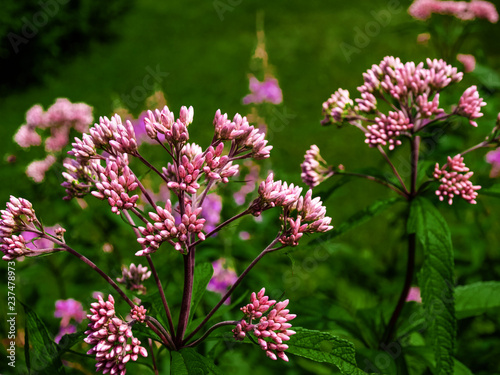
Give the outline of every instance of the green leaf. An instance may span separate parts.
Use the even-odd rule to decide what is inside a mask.
[[[74,333],[70,334],[63,335],[58,345],[59,349],[59,356],[69,350],[76,344],[83,341],[84,337],[86,337],[84,331]]]
[[[192,299],[191,306],[191,312],[190,314],[192,319],[197,307],[203,296],[206,290],[208,284],[213,274],[213,267],[211,263],[206,262],[196,265],[194,272],[193,289]]]
[[[476,64],[474,71],[470,73],[475,76],[483,85],[490,89],[496,89],[500,88],[500,75],[494,70],[484,65]]]
[[[417,238],[423,247],[424,258],[422,268],[419,274],[419,282],[421,289],[422,298],[432,346],[436,360],[437,374],[453,374],[454,361],[452,356],[456,335],[456,321],[453,297],[453,277],[454,269],[453,252],[450,231],[444,219],[431,202],[424,198],[418,197],[412,201],[408,223],[408,234],[415,233]]]
[[[220,371],[210,360],[196,352],[196,350],[191,348],[185,348],[178,351],[171,352],[172,357],[171,370],[172,375],[193,375],[216,374],[222,374]]]
[[[429,368],[432,374],[437,375],[436,365],[435,360],[432,349],[428,347],[416,346],[413,346],[405,348],[405,352],[407,355],[411,355],[423,361]],[[454,364],[454,370],[453,375],[474,375],[469,368],[455,358],[453,358]]]
[[[300,327],[296,328],[294,326],[295,335],[293,335],[288,343],[289,347],[286,352],[319,362],[324,362],[332,364],[338,367],[342,374],[355,375],[366,374],[358,368],[356,364],[354,345],[350,342],[332,335],[326,332],[305,329]]]
[[[489,282],[479,282],[464,286],[460,286],[455,289],[455,293],[456,299],[455,306],[457,318],[461,319],[479,315],[494,309],[500,308],[500,282],[496,281],[491,281]]]
[[[30,354],[26,358],[26,364],[31,375],[32,374],[43,375],[66,374],[58,353],[58,347],[50,336],[44,323],[32,309],[26,305],[22,303],[26,316],[26,325],[25,348],[25,352]]]
[[[500,184],[495,184],[491,186],[490,187],[481,189],[481,195],[485,195],[494,197],[499,198],[500,198]]]
[[[389,207],[400,200],[400,198],[394,197],[393,198],[377,200],[372,204],[364,209],[358,212],[342,223],[327,233],[316,238],[308,243],[308,245],[314,245],[326,241],[330,240],[364,223],[373,217],[379,214]]]
[[[335,184],[326,190],[318,192],[315,195],[320,197],[322,201],[326,201],[333,193],[341,187],[349,182],[351,178],[350,176],[342,176],[342,178],[338,180]]]

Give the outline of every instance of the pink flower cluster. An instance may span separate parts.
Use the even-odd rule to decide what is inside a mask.
[[[251,298],[251,303],[241,308],[242,312],[246,315],[246,319],[241,320],[233,330],[235,339],[239,340],[243,340],[248,332],[252,332],[257,339],[261,349],[265,351],[267,356],[275,361],[278,358],[288,362],[288,358],[284,352],[289,346],[283,342],[290,340],[288,339],[297,332],[289,329],[293,326],[288,322],[295,318],[296,314],[290,314],[286,308],[289,302],[288,300],[276,303],[276,300],[269,300],[269,296],[265,296],[265,288],[263,288],[257,293],[252,293]],[[274,305],[274,308],[265,316],[262,315]],[[259,323],[253,323],[254,319],[259,319]]]
[[[365,143],[366,143],[373,147],[380,145],[384,146],[388,144],[389,146],[389,150],[392,150],[403,142],[398,138],[403,134],[408,134],[413,126],[409,121],[411,120],[401,111],[394,112],[390,111],[388,116],[382,114],[378,117],[375,118],[375,125],[367,125],[367,130]]]
[[[34,106],[26,113],[26,124],[20,127],[14,137],[15,142],[24,148],[41,145],[42,139],[37,129],[50,131],[50,136],[45,139],[45,150],[50,153],[59,152],[69,143],[69,137],[71,129],[73,129],[80,133],[86,132],[93,119],[92,114],[92,108],[86,104],[82,103],[71,103],[68,99],[60,98],[45,112],[39,104]],[[56,159],[54,155],[50,154],[44,159],[32,162],[27,168],[26,174],[36,182],[42,182],[48,169],[55,163]]]
[[[249,88],[252,94],[249,94],[243,98],[243,104],[247,105],[252,103],[256,104],[260,104],[264,102],[268,102],[276,105],[281,103],[283,100],[282,91],[280,87],[277,79],[273,77],[268,77],[261,83],[256,77],[252,76],[249,81]]]
[[[27,223],[32,223],[37,221],[34,209],[29,201],[23,198],[17,198],[13,196],[10,196],[10,200],[7,204],[7,208],[0,211],[1,216],[0,223],[0,232],[1,240],[0,249],[4,254],[2,259],[8,261],[12,260],[16,258],[28,255],[32,255],[37,252],[27,247],[25,238],[23,236],[20,232],[27,228]]]
[[[93,120],[91,107],[84,103],[71,103],[68,99],[60,98],[45,112],[39,104],[34,106],[26,113],[26,124],[21,127],[15,135],[14,140],[22,147],[29,147],[41,144],[41,138],[36,131],[36,129],[49,129],[51,134],[45,141],[45,149],[50,152],[55,151],[61,151],[63,147],[67,145],[69,141],[69,132],[72,127],[78,132],[82,133],[86,131]]]
[[[166,106],[162,110],[148,111],[145,121],[146,134],[153,140],[162,144],[173,160],[159,174],[169,189],[179,200],[175,207],[169,199],[164,207],[157,205],[129,167],[129,156],[138,158],[151,168],[138,152],[136,136],[131,121],[123,122],[117,114],[110,119],[101,117],[99,123],[94,125],[81,139],[76,138],[69,153],[73,158],[65,161],[64,165],[66,170],[63,174],[66,180],[62,185],[66,188],[67,198],[83,196],[90,193],[100,199],[106,199],[115,213],[120,214],[124,210],[135,210],[140,195],[133,192],[139,187],[146,199],[153,207],[154,211],[148,213],[150,221],[143,217],[144,225],[138,228],[142,236],[138,241],[144,247],[135,255],[145,255],[156,251],[163,242],[168,242],[178,251],[187,251],[187,244],[192,233],[201,240],[205,240],[204,232],[213,229],[219,218],[207,213],[207,209],[203,212],[204,203],[209,204],[213,199],[207,191],[218,182],[227,183],[231,177],[238,173],[238,166],[232,162],[248,158],[259,159],[268,158],[272,147],[267,145],[264,133],[250,125],[245,117],[236,114],[232,121],[218,109],[213,120],[215,134],[211,144],[204,150],[196,143],[188,143],[189,137],[188,127],[193,121],[193,107],[181,107],[178,119]],[[230,142],[231,146],[228,151],[224,146],[225,142]],[[206,217],[212,220],[206,224]],[[165,139],[160,141],[159,134]],[[105,161],[105,167],[100,164]],[[181,218],[177,223],[176,217]]]
[[[321,157],[319,148],[315,145],[312,145],[305,155],[305,159],[301,166],[302,171],[301,174],[302,181],[312,189],[326,179],[329,172],[331,172],[331,168],[326,165],[326,161]]]
[[[472,204],[476,204],[475,199],[478,195],[477,191],[482,187],[473,185],[469,178],[474,174],[465,165],[463,162],[464,158],[459,154],[452,158],[448,156],[448,162],[441,169],[437,163],[434,172],[434,178],[438,180],[441,184],[436,192],[442,202],[446,198],[451,206],[454,196],[460,196],[468,202]]]
[[[476,64],[476,60],[474,56],[470,54],[457,54],[457,60],[463,64],[464,66],[464,72],[466,73],[474,71],[475,69]]]
[[[332,229],[331,222],[331,218],[326,216],[326,209],[323,205],[319,197],[312,199],[312,190],[308,190],[305,196],[301,196],[302,188],[297,187],[292,184],[289,185],[285,182],[273,180],[272,172],[265,181],[263,181],[259,187],[259,193],[260,197],[253,201],[251,208],[254,215],[258,215],[265,210],[274,207],[283,207],[283,213],[281,217],[283,224],[283,232],[279,240],[284,245],[293,246],[297,246],[300,239],[304,233],[326,232]]]
[[[322,108],[322,112],[325,117],[321,122],[322,125],[327,125],[332,123],[336,123],[340,126],[344,119],[346,114],[350,113],[350,109],[352,108],[354,104],[349,95],[349,91],[342,89],[338,89],[327,101],[323,103]]]
[[[477,127],[477,123],[473,120],[483,116],[481,112],[481,107],[486,105],[482,98],[479,97],[479,94],[475,85],[474,85],[465,90],[465,91],[459,100],[459,102],[456,112],[460,115],[465,117],[469,119],[469,122],[472,126]]]
[[[408,10],[408,12],[413,18],[424,20],[428,19],[433,13],[445,15],[450,15],[464,21],[474,20],[475,18],[485,19],[492,23],[498,22],[499,16],[494,4],[490,2],[482,0],[462,1],[427,0],[415,0]]]
[[[481,109],[485,104],[479,96],[476,86],[469,87],[462,96],[456,109],[449,115],[439,106],[440,92],[450,84],[458,82],[463,78],[463,74],[453,67],[442,60],[426,60],[426,68],[422,62],[418,64],[412,62],[402,63],[399,58],[385,57],[379,65],[374,65],[363,74],[364,84],[358,87],[361,97],[355,99],[356,106],[349,97],[349,93],[345,90],[340,89],[331,96],[323,105],[323,111],[325,118],[321,124],[341,124],[347,122],[357,127],[365,133],[366,142],[370,147],[387,146],[391,150],[402,143],[403,136],[409,138],[432,122],[445,119],[452,115],[466,116],[473,127],[477,125],[473,120],[482,116]],[[392,110],[382,114],[377,105],[380,99],[391,104]],[[362,123],[369,123],[365,127]]]
[[[127,289],[143,294],[147,293],[146,292],[146,287],[142,283],[146,280],[151,276],[151,272],[147,267],[140,265],[137,266],[132,262],[129,267],[122,265],[122,276],[116,279],[120,284],[125,284]]]
[[[87,336],[83,341],[94,346],[86,353],[89,355],[95,355],[97,360],[96,371],[99,372],[121,375],[126,375],[126,363],[131,360],[136,361],[139,355],[147,357],[148,353],[144,347],[140,346],[141,342],[133,336],[130,325],[117,317],[114,308],[114,299],[110,294],[105,302],[102,297],[98,295],[98,301],[91,304],[91,314],[86,315],[90,321],[88,328],[85,332]],[[144,311],[133,308],[132,315],[140,315]]]

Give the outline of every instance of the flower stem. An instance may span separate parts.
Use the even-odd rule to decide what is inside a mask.
[[[279,241],[280,235],[279,235],[249,264],[249,265],[241,274],[236,281],[224,295],[221,299],[207,315],[201,323],[187,336],[183,342],[184,343],[194,336],[207,322],[230,296],[243,279],[249,272],[258,262],[261,259],[269,252],[273,250],[273,246]]]
[[[250,213],[250,209],[248,209],[238,214],[231,218],[220,224],[210,232],[206,234],[206,238],[207,238],[211,236],[215,233],[219,231],[224,227],[234,221]],[[202,242],[201,240],[198,240],[191,244],[191,247],[195,247],[198,244]]]
[[[380,347],[387,345],[391,340],[395,330],[397,321],[401,313],[410,289],[413,278],[415,263],[416,235],[415,232],[408,235],[408,256],[406,274],[403,289],[400,295],[398,302],[394,311],[391,317],[380,344]]]
[[[406,194],[408,194],[409,193],[404,182],[401,177],[396,168],[382,147],[380,145],[377,147],[380,152],[388,164],[389,164],[395,175],[401,184]]]
[[[184,265],[184,287],[183,296],[181,304],[181,308],[179,318],[179,322],[177,328],[176,339],[176,343],[179,347],[182,345],[183,339],[187,326],[189,319],[193,288],[194,273],[195,259],[195,248],[191,247],[187,255],[183,255]]]
[[[389,182],[370,175],[363,174],[351,172],[347,172],[341,171],[343,172],[336,172],[332,174],[342,175],[346,175],[351,176],[364,178],[374,182],[378,183],[387,187],[394,191],[400,195],[406,198],[408,197],[407,193],[401,191],[398,187],[393,184]]]
[[[117,284],[103,271],[94,263],[90,260],[80,253],[56,238],[39,231],[29,228],[29,230],[40,235],[40,237],[46,238],[76,257],[82,261],[94,270],[110,284],[127,303],[132,307],[136,306]],[[148,326],[162,339],[164,344],[168,346],[171,340],[168,336],[164,336],[155,326],[148,322]]]
[[[194,341],[187,345],[185,346],[187,347],[191,347],[195,346],[203,341],[216,329],[223,326],[230,325],[235,325],[235,326],[241,321],[225,321],[217,323],[211,327],[198,339]]]

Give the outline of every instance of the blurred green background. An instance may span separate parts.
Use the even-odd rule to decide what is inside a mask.
[[[63,202],[64,190],[58,187],[62,165],[48,171],[46,184],[35,185],[24,173],[27,163],[43,156],[37,149],[23,150],[11,140],[33,104],[41,104],[46,110],[59,96],[94,107],[94,118],[111,115],[120,99],[135,116],[145,109],[143,101],[125,99],[153,71],[159,72],[156,84],[165,94],[170,109],[177,113],[181,105],[194,106],[195,118],[190,128],[191,137],[203,146],[211,140],[213,115],[218,108],[230,115],[249,112],[240,100],[248,93],[248,74],[252,72],[251,59],[256,46],[256,14],[263,11],[268,58],[283,91],[284,101],[269,120],[268,138],[273,146],[271,158],[261,163],[263,170],[274,170],[276,178],[300,184],[300,164],[311,143],[319,145],[323,157],[332,165],[342,164],[349,170],[366,167],[385,167],[382,157],[363,143],[363,135],[354,128],[321,128],[321,104],[339,87],[350,90],[355,98],[355,88],[362,83],[362,72],[388,55],[398,56],[403,61],[420,61],[440,56],[432,47],[417,44],[416,35],[425,30],[424,23],[413,20],[407,13],[409,1],[365,0],[321,2],[216,1],[163,2],[143,0],[130,3],[111,1],[105,7],[94,1],[70,1],[61,7],[61,13],[43,27],[21,49],[17,61],[5,40],[7,32],[19,30],[23,17],[37,11],[39,5],[31,4],[27,13],[20,12],[22,2],[14,2],[1,11],[3,21],[1,59],[2,67],[0,147],[0,202],[6,202],[11,194],[28,198],[47,225],[59,223],[68,229],[66,239],[114,277],[119,276],[121,262],[138,261],[132,256],[137,247],[133,235],[105,204],[88,198],[90,209],[83,210],[74,202]],[[291,300],[290,309],[299,315],[295,324],[308,328],[339,331],[334,318],[341,310],[357,317],[370,315],[369,310],[382,305],[390,315],[401,288],[406,258],[404,227],[399,215],[404,207],[396,207],[326,245],[320,257],[315,249],[306,246],[293,254],[294,262],[283,254],[274,254],[256,268],[236,293],[236,297],[263,287]],[[456,284],[500,278],[499,232],[499,203],[480,193],[477,206],[469,207],[465,202],[438,205],[451,226],[456,254]],[[441,96],[442,104],[455,104],[463,91],[475,83],[488,104],[476,130],[463,122],[456,133],[444,136],[439,150],[427,153],[428,159],[442,164],[447,157],[480,142],[493,128],[500,105],[498,74],[500,70],[499,25],[477,20],[460,52],[474,54],[479,65],[490,68],[483,74],[466,74],[464,80]],[[40,314],[51,332],[57,333],[58,320],[52,316],[55,299],[75,297],[88,306],[93,290],[109,291],[99,278],[65,254],[18,263],[16,296]],[[270,214],[259,224],[248,218],[205,245],[199,261],[212,261],[221,256],[233,258],[239,273],[279,230],[277,218]],[[477,374],[492,374],[500,368],[500,333],[498,315],[460,321],[457,357]],[[336,369],[291,356],[290,364],[267,361],[258,348],[230,344],[216,361],[225,373],[273,373],[284,370],[287,374],[332,373]],[[351,181],[329,197],[325,204],[335,227],[376,199],[392,196],[391,192],[365,181]],[[154,255],[172,296],[178,294],[182,275],[170,265],[181,261],[174,253]],[[475,172],[474,181],[486,187],[493,184],[482,150],[468,156],[467,164]],[[226,219],[239,210],[228,198],[222,214]],[[240,229],[251,230],[252,240],[245,242],[236,237]],[[209,294],[199,313],[206,312],[217,299]],[[100,249],[105,242],[114,244],[115,252],[105,255]],[[403,160],[404,148],[391,154],[395,161]],[[147,154],[161,162],[160,149],[156,148]],[[361,47],[359,33],[368,29],[370,34]],[[318,191],[328,190],[336,181],[327,181]],[[238,318],[237,308],[227,318]],[[345,52],[348,45],[356,49],[350,54]],[[92,369],[92,360],[87,360],[86,369]],[[461,69],[459,61],[448,61]]]

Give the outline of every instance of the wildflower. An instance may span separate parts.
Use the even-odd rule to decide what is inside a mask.
[[[207,290],[215,292],[224,295],[229,287],[235,283],[238,278],[236,273],[234,269],[230,267],[227,267],[227,262],[225,258],[221,258],[211,263],[215,272],[212,277],[207,286]],[[230,304],[230,297],[225,302],[225,304]]]
[[[138,188],[138,183],[136,177],[128,166],[128,161],[125,155],[118,155],[116,158],[112,157],[106,159],[106,169],[97,163],[93,164],[96,174],[99,178],[99,182],[95,184],[97,191],[92,191],[91,194],[100,199],[107,199],[109,204],[112,208],[112,212],[119,214],[121,209],[129,209],[136,206],[139,195],[128,194]]]
[[[337,123],[337,125],[340,125],[344,119],[344,116],[348,113],[349,109],[353,106],[353,101],[349,97],[349,91],[341,89],[338,89],[327,101],[323,103],[322,108],[323,114],[325,117],[321,122],[322,125],[327,125]]]
[[[252,103],[256,104],[260,104],[264,102],[268,102],[276,105],[281,103],[283,100],[282,91],[276,78],[272,77],[268,77],[261,83],[256,77],[252,76],[249,81],[249,88],[252,94],[249,94],[243,98],[243,104],[247,105]]]
[[[477,123],[473,120],[483,116],[481,112],[481,107],[486,105],[482,98],[479,97],[479,94],[475,85],[474,85],[465,90],[465,91],[461,97],[458,106],[456,110],[457,114],[465,117],[469,118],[469,123],[473,126],[477,127]]]
[[[500,148],[496,148],[498,149],[491,151],[486,154],[486,161],[492,165],[492,168],[490,172],[490,176],[491,178],[495,178],[500,176]]]
[[[84,341],[93,346],[87,353],[89,356],[95,354],[97,363],[96,368],[97,372],[126,375],[126,363],[131,360],[136,361],[139,355],[147,358],[147,352],[145,348],[140,346],[141,342],[137,338],[133,337],[132,331],[129,324],[116,317],[113,298],[110,294],[105,302],[102,297],[98,295],[98,301],[91,304],[91,314],[86,315],[89,320],[88,329],[84,332],[87,336]]]
[[[380,144],[384,146],[388,144],[391,151],[396,146],[401,145],[401,140],[397,139],[404,134],[409,134],[408,131],[414,126],[410,122],[409,118],[401,111],[397,112],[389,112],[389,116],[382,114],[378,117],[375,118],[375,124],[367,127],[368,130],[365,134],[366,138],[365,143],[369,144],[370,147],[375,147]]]
[[[413,18],[424,20],[428,19],[433,13],[453,16],[464,21],[474,20],[476,18],[485,19],[492,23],[496,23],[499,17],[494,4],[490,2],[481,0],[473,0],[469,2],[463,1],[452,1],[430,0],[415,0],[408,10],[408,12]]]
[[[146,319],[146,314],[147,310],[141,305],[142,306],[134,306],[131,312],[131,318],[141,323],[144,323]]]
[[[257,339],[261,349],[265,351],[267,356],[274,360],[281,359],[288,362],[288,358],[284,352],[289,347],[284,342],[289,340],[292,335],[297,332],[289,329],[293,326],[288,322],[295,318],[296,314],[290,314],[287,308],[289,300],[276,303],[276,300],[269,300],[269,297],[265,296],[265,288],[263,288],[257,293],[252,293],[251,298],[251,303],[241,308],[247,318],[240,321],[233,330],[234,338],[238,340],[243,340],[248,332],[252,332]],[[263,316],[273,305],[274,307],[267,315]],[[259,319],[258,323],[253,323],[254,319]]]
[[[459,154],[452,158],[448,156],[448,162],[441,169],[437,163],[434,172],[434,178],[438,180],[441,184],[436,192],[442,202],[446,197],[450,205],[452,205],[454,196],[460,196],[468,202],[472,204],[476,204],[475,198],[478,196],[477,189],[478,191],[482,186],[476,186],[469,180],[473,173],[467,168],[463,162],[463,157]]]
[[[470,54],[457,54],[457,60],[463,64],[464,66],[464,70],[466,73],[474,71],[476,64],[476,60],[474,56]]]
[[[148,279],[151,275],[151,271],[147,267],[140,265],[137,266],[132,262],[129,267],[122,265],[122,277],[117,279],[118,282],[126,285],[126,288],[133,291],[137,291],[142,294],[146,294],[146,287],[141,283]]]
[[[313,188],[318,185],[326,179],[331,171],[331,169],[326,165],[326,161],[322,158],[320,154],[320,149],[316,145],[312,145],[305,155],[305,161],[301,164],[302,174],[301,172],[302,181],[312,189]]]

